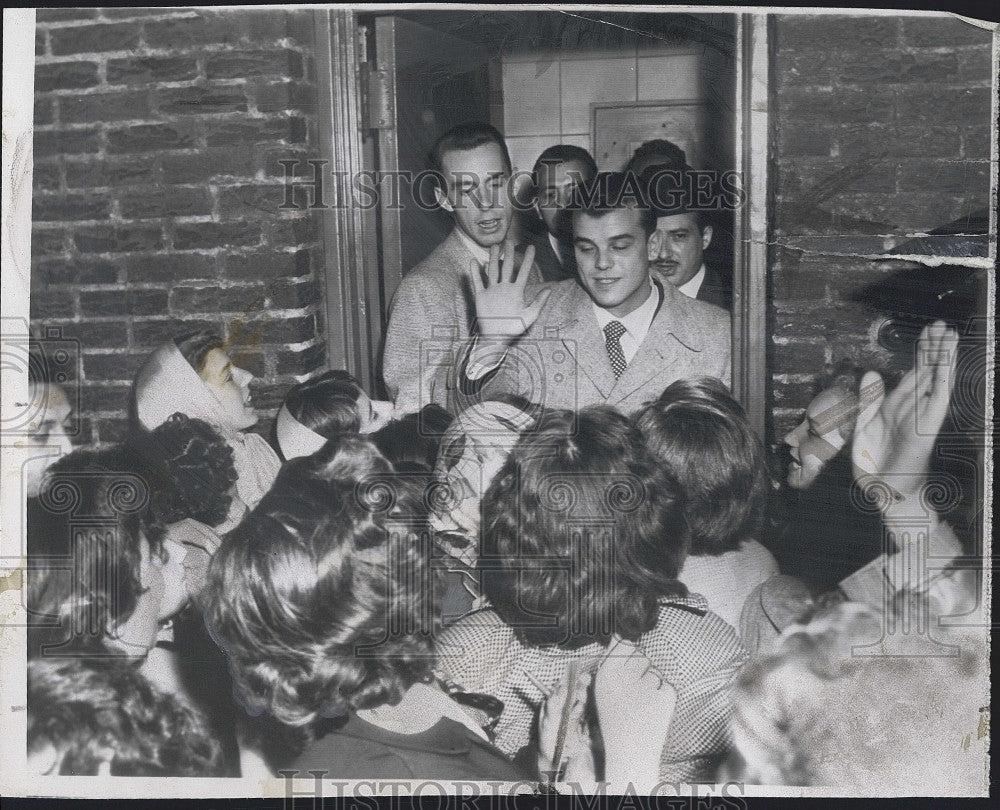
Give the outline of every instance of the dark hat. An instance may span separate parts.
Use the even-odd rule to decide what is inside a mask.
[[[639,179],[650,205],[656,213],[657,217],[663,217],[689,213],[705,213],[717,210],[725,205],[716,173],[711,171],[698,171],[688,165],[662,164],[649,167],[642,172]]]

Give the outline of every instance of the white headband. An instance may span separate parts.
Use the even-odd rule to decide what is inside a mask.
[[[286,460],[299,457],[312,455],[325,445],[327,440],[322,436],[298,421],[288,410],[286,405],[282,404],[276,420],[276,435],[279,446]]]

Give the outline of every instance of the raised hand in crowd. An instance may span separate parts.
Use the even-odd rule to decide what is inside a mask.
[[[924,328],[917,343],[915,364],[890,394],[886,394],[883,380],[877,372],[868,371],[861,380],[862,406],[855,426],[852,455],[855,479],[862,486],[878,482],[894,493],[892,504],[886,499],[883,511],[900,508],[904,500],[916,498],[926,483],[934,443],[945,419],[954,385],[958,342],[957,332],[939,320]]]
[[[499,246],[494,245],[490,250],[490,257],[485,280],[479,264],[473,260],[470,264],[470,275],[481,342],[506,347],[527,331],[537,319],[549,295],[549,290],[540,291],[531,301],[525,301],[525,290],[535,254],[534,245],[526,248],[521,264],[516,267],[514,243],[508,239],[504,246],[502,260]]]

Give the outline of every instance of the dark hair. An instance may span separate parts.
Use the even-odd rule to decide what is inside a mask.
[[[814,386],[814,394],[818,394],[828,388],[837,387],[855,395],[860,394],[860,385],[866,369],[849,359],[845,358],[836,362],[833,366],[828,368]]]
[[[96,776],[108,750],[113,752],[109,771],[115,776],[224,776],[221,746],[211,735],[203,718],[172,695],[159,692],[135,667],[120,661],[108,662],[61,658],[43,659],[29,661],[27,673],[27,747],[29,752],[41,750],[50,743],[60,755],[59,775]]]
[[[737,548],[744,539],[755,537],[760,531],[770,485],[765,453],[761,441],[750,425],[743,409],[718,379],[706,378],[679,380],[668,386],[658,399],[644,406],[633,418],[653,456],[679,480],[685,499],[684,509],[691,536],[691,555],[717,555]]]
[[[123,624],[133,613],[143,592],[140,567],[143,542],[148,542],[152,555],[161,555],[164,530],[151,511],[151,492],[163,484],[155,472],[124,448],[114,447],[103,450],[77,450],[59,460],[49,469],[39,497],[29,503],[27,543],[28,559],[27,593],[29,657],[44,654],[43,645],[66,651],[86,651],[107,655],[108,630]]]
[[[375,445],[384,456],[397,468],[402,464],[415,464],[429,471],[433,471],[443,435],[454,419],[451,413],[439,405],[432,403],[423,407],[418,413],[406,414],[402,418],[390,422],[370,436]]]
[[[224,349],[226,344],[222,337],[216,332],[209,330],[202,330],[196,332],[188,333],[174,338],[174,342],[180,352],[185,359],[197,373],[201,374],[207,354],[214,349]]]
[[[296,420],[324,438],[331,439],[344,435],[358,433],[361,423],[356,404],[364,392],[354,377],[344,370],[331,370],[296,385],[287,392],[284,403],[289,412]]]
[[[411,684],[430,679],[433,662],[426,504],[422,492],[411,479],[396,474],[368,439],[354,436],[329,442],[317,454],[285,463],[273,487],[241,525],[225,537],[210,566],[203,603],[206,625],[228,657],[236,694],[252,717],[266,712],[292,735],[299,747],[312,738],[320,718],[338,718],[351,711],[396,703]]]
[[[571,144],[557,144],[546,149],[539,155],[532,169],[531,178],[537,189],[538,172],[544,164],[554,166],[569,162],[578,162],[583,164],[588,175],[587,179],[596,175],[598,170],[595,160],[586,149]]]
[[[637,431],[622,414],[604,405],[573,412],[546,412],[531,431],[524,433],[483,498],[483,553],[479,560],[485,593],[497,613],[526,644],[572,647],[595,641],[607,644],[613,633],[633,641],[656,625],[659,598],[686,594],[686,589],[676,579],[685,555],[687,538],[676,481],[650,458]]]
[[[206,422],[177,412],[150,433],[146,442],[137,445],[147,447],[164,466],[170,485],[154,493],[154,506],[158,519],[165,524],[171,524],[186,518],[197,520],[209,526],[215,526],[226,520],[232,500],[231,490],[238,478],[233,458],[233,450],[216,429]]]
[[[428,156],[429,167],[435,172],[443,174],[443,163],[445,154],[454,151],[469,151],[485,144],[494,143],[500,147],[506,169],[511,173],[512,165],[508,149],[503,136],[493,125],[483,122],[473,122],[456,125],[439,137],[432,147]]]
[[[625,172],[634,171],[636,166],[653,156],[661,156],[665,159],[657,163],[679,169],[687,165],[686,154],[679,146],[666,139],[653,139],[642,144],[636,149],[624,168]]]
[[[603,172],[596,175],[591,182],[577,186],[568,209],[573,212],[573,216],[585,215],[591,217],[601,217],[617,210],[635,208],[640,212],[640,224],[647,237],[656,230],[656,214],[650,206],[642,182],[634,174],[607,172]]]

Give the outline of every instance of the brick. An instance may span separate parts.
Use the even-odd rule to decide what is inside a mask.
[[[192,313],[219,312],[219,306],[218,295],[219,287],[196,287],[174,286],[171,290],[169,296],[169,311],[181,314]]]
[[[148,46],[154,48],[182,48],[199,47],[207,44],[236,45],[247,36],[242,27],[240,17],[253,13],[242,9],[242,11],[217,14],[199,12],[199,17],[158,21],[151,21],[145,24],[145,39]]]
[[[295,343],[304,342],[315,337],[317,333],[315,318],[311,315],[289,318],[266,318],[262,321],[255,321],[250,323],[251,328],[259,326],[263,326],[262,338],[264,343],[270,344],[277,343]]]
[[[275,76],[293,78],[301,78],[303,68],[301,55],[295,51],[287,49],[266,51],[246,51],[235,53],[222,53],[210,56],[206,62],[206,74],[209,79],[231,79],[248,77]]]
[[[310,10],[300,9],[287,10],[286,26],[286,33],[287,37],[304,45],[312,46],[315,34],[315,24]]]
[[[80,292],[80,307],[82,316],[111,316],[123,313],[137,316],[165,314],[167,310],[168,294],[166,290],[124,289]]]
[[[790,121],[778,121],[778,151],[781,156],[829,156],[831,152],[832,138],[830,131],[810,126],[802,126]]]
[[[94,227],[86,229],[77,229],[74,238],[77,249],[83,253],[112,253],[151,250],[162,247],[163,243],[162,228],[154,225],[129,225],[117,227],[111,226]]]
[[[284,219],[270,222],[270,244],[285,246],[306,245],[317,241],[319,237],[319,223],[317,218],[313,216],[306,216],[293,219]]]
[[[193,79],[198,76],[197,61],[192,57],[147,57],[147,58],[110,59],[107,66],[107,80],[109,84],[136,84],[147,85],[160,82],[171,82]]]
[[[992,76],[990,47],[986,46],[980,49],[963,51],[958,54],[959,64],[955,81],[963,85],[982,85],[989,86]]]
[[[33,227],[31,238],[31,251],[32,259],[54,256],[65,253],[67,249],[66,233],[61,229],[41,229]]]
[[[237,147],[229,149],[218,148],[206,150],[195,154],[169,155],[162,156],[161,161],[165,181],[169,183],[203,183],[214,177],[230,177],[253,178],[258,169],[258,162],[251,147]]]
[[[72,318],[76,313],[76,297],[73,291],[42,289],[32,289],[30,297],[30,311],[32,319],[63,318]]]
[[[943,16],[931,18],[902,18],[902,36],[906,44],[919,47],[942,47],[973,45],[989,45],[991,38],[989,31],[951,17]]]
[[[53,123],[55,119],[55,106],[52,98],[40,97],[36,97],[34,101],[33,114],[33,122],[35,127],[48,125]]]
[[[197,145],[196,134],[192,126],[173,123],[165,124],[145,124],[107,131],[108,150],[113,153],[128,153],[191,148]]]
[[[824,14],[815,16],[799,15],[789,16],[780,14],[775,21],[775,32],[778,51],[793,50],[815,51],[818,43],[823,43],[825,47],[842,47],[858,50],[895,44],[899,21],[891,16],[845,16]]]
[[[239,347],[234,347],[229,353],[231,361],[234,365],[251,373],[256,377],[263,377],[267,374],[265,356],[263,352],[251,350]]]
[[[264,310],[266,299],[264,286],[260,284],[252,284],[221,288],[218,297],[220,312],[235,312],[247,317]]]
[[[217,274],[216,257],[199,254],[155,254],[151,255],[131,256],[124,260],[125,276],[129,283],[149,283],[164,282],[175,283],[183,281],[214,278]]]
[[[289,12],[283,9],[267,9],[261,8],[246,16],[246,29],[248,38],[252,41],[260,43],[267,43],[274,42],[287,36]]]
[[[926,127],[917,127],[899,126],[886,130],[884,142],[890,156],[959,157],[961,153],[961,141],[959,131],[955,126]]]
[[[162,88],[157,91],[159,108],[162,113],[195,115],[221,113],[246,112],[248,108],[246,96],[237,88],[232,87],[218,88],[198,86],[200,87]]]
[[[89,159],[82,161],[65,161],[66,182],[67,188],[94,189],[104,187],[119,187],[133,185],[151,186],[155,187],[161,184],[161,176],[158,164],[147,156],[141,157],[108,158],[99,160]]]
[[[123,93],[90,94],[79,96],[64,96],[60,98],[60,118],[62,123],[82,123],[145,119],[150,117],[150,107],[148,93],[144,91]]]
[[[990,155],[990,131],[988,126],[982,126],[966,123],[961,134],[962,142],[962,153],[966,159],[988,159]]]
[[[298,375],[308,373],[321,367],[326,362],[326,343],[319,342],[304,349],[296,350],[279,350],[276,354],[276,372],[280,374],[293,374]]]
[[[33,198],[32,217],[34,221],[103,220],[110,216],[111,208],[111,200],[102,194],[73,194],[71,195],[37,195]]]
[[[35,65],[34,84],[35,92],[44,92],[56,90],[82,89],[96,86],[99,82],[97,74],[97,64],[93,62],[81,61],[77,62],[62,62],[54,64]]]
[[[174,226],[174,247],[179,250],[223,248],[255,245],[260,243],[261,231],[259,224],[237,222],[227,223],[206,222],[202,223],[178,224]]]
[[[47,39],[46,32],[40,29],[36,29],[35,34],[35,57],[45,55],[47,52]]]
[[[255,95],[256,106],[259,112],[263,113],[294,110],[315,113],[317,101],[315,87],[309,84],[293,82],[265,85],[257,88]]]
[[[223,273],[227,278],[240,279],[256,279],[265,280],[284,277],[289,278],[307,276],[311,273],[310,253],[307,249],[291,252],[270,251],[247,254],[235,254],[226,256],[223,261]]]
[[[271,284],[268,297],[270,308],[277,309],[293,309],[302,308],[317,303],[320,299],[319,288],[315,281],[310,280],[303,282],[295,282],[279,281]]]
[[[291,141],[299,136],[301,119],[276,118],[251,119],[216,121],[209,120],[205,122],[206,139],[208,147],[227,146],[243,143],[270,142],[281,140]]]
[[[110,8],[104,7],[101,13],[104,18],[113,20],[135,18],[143,18],[155,16],[176,16],[179,10],[170,7],[154,8],[131,8],[127,7],[119,8]],[[180,13],[184,13],[182,8]]]
[[[220,218],[251,218],[272,217],[281,213],[280,205],[284,202],[284,185],[258,183],[245,185],[220,187],[218,195],[219,206],[218,211]]]
[[[815,383],[774,383],[774,404],[780,407],[804,409],[815,395]]]
[[[131,382],[148,357],[148,353],[128,353],[123,351],[110,354],[101,354],[83,353],[83,365],[85,378],[89,381],[123,380]]]
[[[260,412],[274,413],[279,409],[290,386],[288,382],[281,382],[270,384],[257,381],[251,384],[252,399],[255,409]],[[258,430],[263,430],[263,426],[257,425]]]
[[[130,385],[83,385],[80,389],[80,410],[85,413],[105,413],[126,410],[130,389]]]
[[[134,191],[122,195],[119,202],[121,216],[126,219],[141,219],[165,217],[190,216],[211,214],[212,208],[212,201],[206,189],[170,186],[162,187]]]
[[[136,320],[133,325],[134,346],[153,348],[179,335],[200,330],[211,330],[220,331],[220,324],[217,320],[199,319]]]
[[[127,320],[101,321],[90,320],[85,322],[78,322],[62,324],[63,337],[78,340],[84,352],[88,349],[99,348],[106,348],[124,351],[128,344],[128,324]]]
[[[808,343],[802,340],[793,340],[783,344],[774,343],[773,348],[773,356],[774,360],[772,368],[781,370],[786,373],[815,373],[822,370],[825,364],[825,342]]]
[[[50,30],[50,43],[53,55],[68,55],[72,54],[130,50],[137,48],[139,44],[140,27],[135,24],[99,24],[95,25]]]
[[[990,92],[988,88],[935,88],[920,84],[913,86],[904,86],[896,89],[894,98],[896,119],[898,123],[931,126],[938,124],[951,124],[957,121],[988,121],[990,114]]]
[[[131,427],[127,418],[112,418],[104,416],[100,420],[95,420],[93,424],[97,437],[97,441],[101,446],[106,445],[120,444],[129,438],[131,431]]]
[[[68,154],[80,154],[97,153],[100,148],[100,131],[95,128],[85,130],[57,131],[35,131],[33,152],[36,160],[51,157],[56,157]]]
[[[900,80],[906,82],[952,82],[958,71],[959,60],[957,53],[939,53],[911,52],[901,56],[900,73]]]
[[[97,9],[79,8],[40,8],[36,10],[36,23],[43,23],[86,20],[96,18],[97,14]]]
[[[899,190],[904,193],[913,190],[932,189],[939,193],[974,198],[987,199],[989,194],[989,163],[984,161],[958,161],[908,160],[900,166]]]
[[[892,118],[895,93],[891,88],[878,87],[864,90],[846,88],[836,88],[832,90],[791,90],[777,97],[778,120],[793,119],[803,125],[820,126],[824,124],[861,123],[888,123]]]
[[[54,191],[60,189],[60,167],[56,164],[52,164],[38,163],[33,168],[32,184],[35,191]]]

